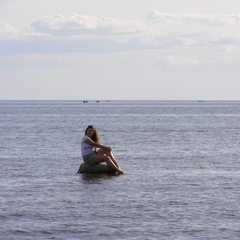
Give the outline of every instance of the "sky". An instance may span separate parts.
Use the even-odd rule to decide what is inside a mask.
[[[240,100],[240,0],[204,0],[198,1],[188,0],[40,0],[0,0],[0,100]]]

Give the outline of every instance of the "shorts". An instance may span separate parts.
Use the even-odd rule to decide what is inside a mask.
[[[96,152],[95,152],[88,154],[84,156],[83,155],[83,159],[86,164],[93,165],[95,164],[94,161],[95,160],[97,156]]]

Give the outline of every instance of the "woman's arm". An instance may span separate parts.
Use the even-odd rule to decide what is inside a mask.
[[[108,151],[112,151],[111,147],[106,146],[99,143],[97,143],[95,142],[90,139],[86,139],[84,142],[91,146],[95,147],[100,148],[106,149]]]

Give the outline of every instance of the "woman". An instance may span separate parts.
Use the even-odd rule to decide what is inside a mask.
[[[100,141],[98,133],[96,129],[93,125],[89,125],[85,131],[85,135],[82,139],[81,144],[81,150],[83,159],[86,164],[95,165],[93,164],[98,164],[104,162],[106,162],[107,166],[112,169],[121,174],[126,173],[120,167],[113,155],[111,147],[105,146],[100,144]],[[100,149],[97,151],[96,147]]]

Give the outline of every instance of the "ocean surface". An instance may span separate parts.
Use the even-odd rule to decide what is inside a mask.
[[[149,239],[185,240],[192,239],[240,239],[240,101],[89,101],[85,103],[81,101],[0,101],[0,240],[51,239],[63,240],[80,239],[88,240]],[[81,163],[80,142],[86,128],[90,124],[95,125],[99,132],[102,144],[112,146],[114,155],[127,174],[121,175],[98,175],[76,174]]]

